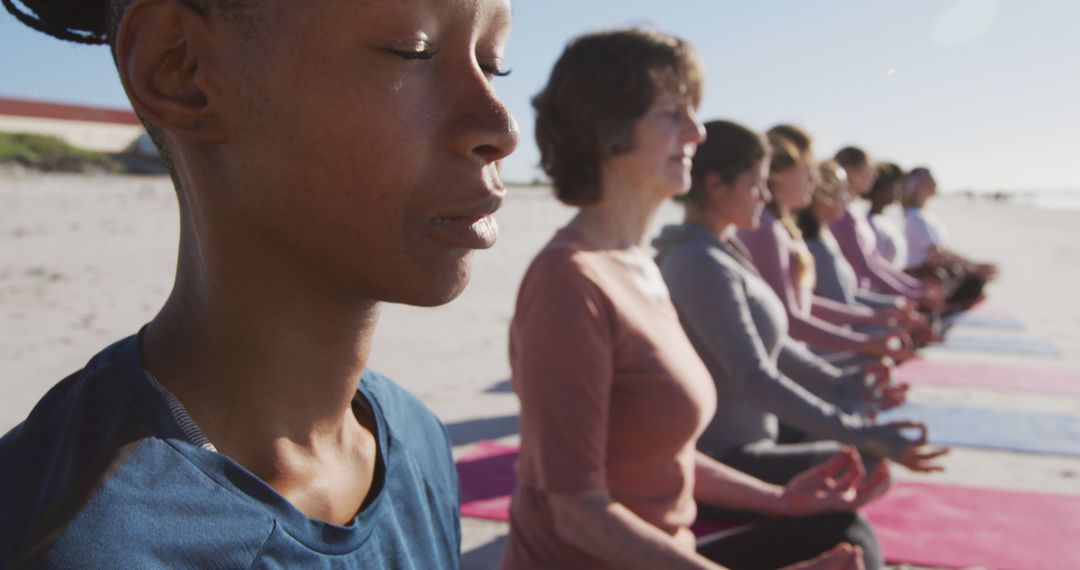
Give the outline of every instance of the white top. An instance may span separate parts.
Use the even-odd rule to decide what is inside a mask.
[[[907,263],[908,253],[907,243],[903,234],[894,221],[883,215],[870,215],[869,220],[875,232],[877,250],[882,257],[891,262],[893,266],[899,269],[904,269]]]
[[[908,250],[906,268],[909,269],[921,267],[927,263],[930,250],[933,246],[939,248],[943,246],[947,239],[945,228],[934,215],[922,209],[914,207],[910,207],[905,210],[905,233]]]
[[[875,232],[869,223],[860,222],[869,220],[869,207],[867,203],[861,200],[852,202],[848,205],[848,209],[855,220],[855,228],[858,239],[862,248],[868,253],[876,248],[877,237]]]

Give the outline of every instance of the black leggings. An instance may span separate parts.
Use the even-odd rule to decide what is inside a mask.
[[[933,267],[926,265],[916,268],[907,270],[907,273],[923,281],[935,281],[944,287],[946,298],[946,312],[951,313],[966,310],[972,306],[982,298],[983,290],[987,283],[983,278],[965,269],[960,264],[947,264],[940,267]]]
[[[776,568],[811,558],[828,550],[839,543],[847,542],[862,548],[865,568],[869,570],[881,568],[884,564],[881,546],[869,522],[856,513],[836,513],[805,517],[777,518],[749,512],[725,509],[699,502],[699,517],[722,520],[755,523],[753,527],[737,534],[722,537],[699,545],[699,552],[714,561],[733,568]],[[783,485],[800,473],[827,460],[842,447],[839,443],[831,441],[815,441],[795,444],[770,444],[746,446],[724,457],[720,461],[738,470],[773,484]],[[871,459],[868,471],[877,462]]]
[[[851,512],[843,512],[808,517],[786,518],[774,518],[755,524],[746,530],[712,540],[706,539],[699,543],[698,552],[706,558],[734,570],[752,569],[773,570],[812,558],[843,542],[861,546],[863,551],[864,564],[867,570],[876,570],[883,566],[879,543],[871,526],[861,515]]]

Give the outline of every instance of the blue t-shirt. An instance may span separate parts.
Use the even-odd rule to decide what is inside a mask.
[[[446,430],[424,405],[387,378],[367,370],[363,373],[358,394],[370,403],[376,419],[380,466],[372,486],[378,493],[347,527],[309,518],[261,480],[228,457],[190,444],[168,408],[164,395],[149,382],[141,365],[138,335],[116,343],[95,356],[86,367],[49,390],[26,420],[0,439],[0,563],[1,567],[112,568],[190,567],[195,568],[297,568],[301,567],[434,569],[457,568],[460,548],[459,488]]]

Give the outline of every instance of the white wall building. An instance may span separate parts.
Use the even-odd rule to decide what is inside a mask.
[[[133,111],[0,97],[0,132],[19,133],[29,133],[55,136],[77,147],[101,152],[116,153],[124,151],[146,132]]]

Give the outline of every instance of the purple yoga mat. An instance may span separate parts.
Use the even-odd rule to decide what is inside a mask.
[[[509,520],[509,512],[510,498],[516,481],[514,466],[518,452],[517,446],[505,445],[490,441],[480,441],[474,445],[468,454],[458,460],[456,464],[462,491],[461,515],[467,517],[503,521]]]

